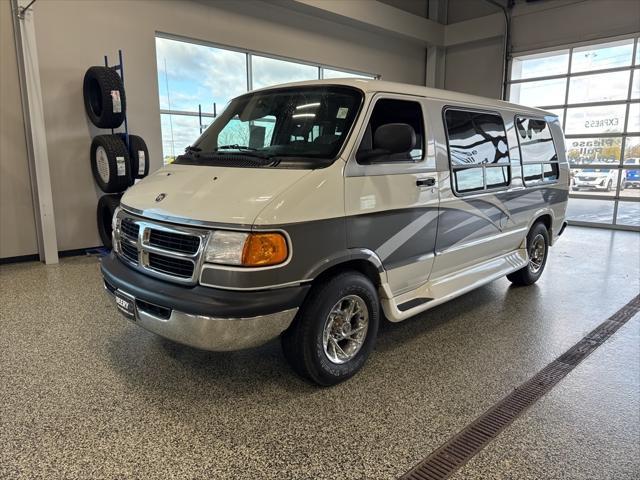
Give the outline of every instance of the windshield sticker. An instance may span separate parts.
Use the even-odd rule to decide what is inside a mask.
[[[339,107],[336,117],[338,119],[345,119],[347,116],[349,109],[346,107],[341,107],[340,109]]]

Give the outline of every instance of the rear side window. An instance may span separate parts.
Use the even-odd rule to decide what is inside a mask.
[[[547,123],[543,120],[521,117],[516,117],[515,122],[520,149],[524,183],[528,186],[540,184],[557,182],[559,173],[558,158],[550,129]]]
[[[501,116],[494,113],[452,109],[446,109],[444,117],[448,143],[450,163],[454,189],[456,193],[462,194],[507,188],[510,183],[511,174],[505,126]]]

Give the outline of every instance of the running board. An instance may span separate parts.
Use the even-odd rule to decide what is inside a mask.
[[[433,300],[432,298],[415,298],[397,306],[398,309],[403,312],[424,304],[429,302]]]
[[[399,322],[468,292],[518,270],[526,266],[528,262],[528,257],[525,249],[520,249],[451,274],[431,280],[414,290],[392,298],[381,298],[382,308],[387,318],[393,322]]]

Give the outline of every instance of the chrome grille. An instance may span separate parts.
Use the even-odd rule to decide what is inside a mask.
[[[195,284],[200,266],[202,262],[202,254],[209,232],[206,230],[175,226],[150,220],[136,216],[123,210],[118,213],[116,221],[115,240],[115,250],[121,259],[134,268],[149,275],[184,284]]]
[[[120,247],[123,256],[128,260],[133,263],[138,264],[138,250],[136,246],[122,240]]]
[[[190,235],[186,235],[170,232],[151,229],[149,237],[149,244],[163,249],[179,252],[193,254],[197,252],[200,244],[200,238]]]
[[[193,261],[174,258],[169,257],[155,253],[148,253],[148,263],[149,267],[158,271],[172,275],[175,275],[180,277],[189,278],[193,275],[194,265]]]
[[[135,223],[132,219],[126,217],[122,219],[121,226],[121,230],[123,235],[134,242],[137,242],[138,237],[139,233],[139,225]]]

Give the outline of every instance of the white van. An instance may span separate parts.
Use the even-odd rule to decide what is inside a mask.
[[[300,82],[251,92],[236,98],[184,154],[127,191],[113,221],[113,252],[101,262],[105,285],[122,313],[142,327],[174,341],[203,349],[222,351],[253,347],[280,336],[286,357],[297,372],[323,386],[346,380],[361,368],[373,348],[382,312],[392,322],[402,321],[505,275],[516,285],[533,285],[543,272],[550,247],[564,230],[569,181],[563,136],[557,117],[548,112],[494,100],[422,87],[378,81],[346,80]]]

